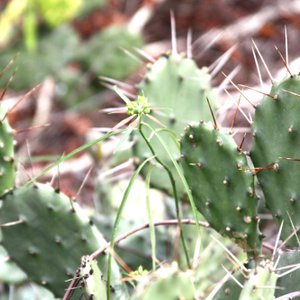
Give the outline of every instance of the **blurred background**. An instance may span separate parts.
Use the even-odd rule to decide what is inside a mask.
[[[284,66],[278,54],[274,49],[275,44],[283,53],[285,48],[284,34],[285,26],[288,30],[289,42],[289,60],[295,59],[300,52],[299,35],[299,22],[300,6],[299,1],[259,0],[180,0],[14,0],[8,1],[0,0],[0,70],[13,60],[12,67],[1,79],[0,86],[5,87],[8,78],[13,74],[6,97],[13,99],[27,92],[38,84],[39,88],[9,115],[15,128],[26,128],[33,125],[32,120],[35,116],[34,124],[38,125],[38,119],[44,123],[51,123],[50,128],[43,128],[41,140],[31,147],[34,154],[56,154],[70,151],[81,144],[87,129],[93,126],[112,126],[115,122],[114,118],[98,112],[101,107],[118,105],[115,95],[107,90],[100,82],[99,76],[108,77],[133,84],[140,82],[146,63],[139,51],[143,50],[154,58],[171,49],[170,11],[175,15],[177,44],[180,51],[186,51],[186,43],[188,31],[192,32],[192,53],[199,66],[210,66],[227,51],[230,50],[229,60],[213,78],[213,85],[217,88],[224,79],[222,72],[228,74],[236,69],[235,82],[251,86],[259,82],[252,53],[254,39],[270,70],[278,70]],[[44,116],[39,116],[36,107],[39,102],[35,99],[44,90]],[[21,146],[31,134],[37,135],[37,131],[29,131],[17,136]],[[263,79],[268,79],[267,72],[261,67]],[[46,99],[51,99],[47,105]]]

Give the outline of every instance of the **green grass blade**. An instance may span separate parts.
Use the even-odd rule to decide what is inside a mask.
[[[201,228],[199,224],[198,212],[194,200],[187,182],[183,174],[183,172],[181,168],[170,152],[167,146],[159,135],[155,129],[148,124],[147,123],[143,123],[143,125],[147,126],[156,136],[163,147],[170,158],[183,184],[189,200],[191,205],[193,216],[195,220],[200,233],[201,232]]]
[[[153,220],[151,212],[150,199],[150,181],[151,175],[153,168],[153,166],[151,167],[147,175],[145,180],[146,190],[146,205],[149,223],[150,236],[151,246],[152,266],[153,271],[155,271],[156,265],[156,242],[155,227],[153,223]]]
[[[77,154],[81,152],[86,150],[94,145],[111,137],[115,135],[120,133],[122,131],[118,130],[120,131],[114,131],[106,133],[106,134],[99,138],[95,140],[85,144],[79,147],[66,155],[64,155],[59,159],[55,162],[51,164],[48,166],[37,175],[30,179],[25,185],[29,185],[33,183],[39,178],[43,176],[49,171],[57,166],[63,162],[71,158]]]
[[[118,226],[120,222],[122,214],[130,192],[133,184],[142,169],[153,157],[150,157],[142,162],[136,170],[132,175],[129,182],[127,187],[124,193],[118,210],[116,214],[116,218],[112,229],[111,240],[111,244],[109,254],[108,262],[107,281],[107,300],[110,300],[110,285],[111,281],[112,263],[112,254],[114,250],[115,242],[116,235]]]

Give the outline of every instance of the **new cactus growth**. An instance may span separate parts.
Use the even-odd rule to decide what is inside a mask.
[[[245,155],[238,149],[233,139],[230,135],[223,133],[216,129],[212,123],[201,123],[198,125],[189,126],[186,130],[181,142],[182,159],[181,160],[185,176],[188,182],[197,207],[213,228],[221,234],[229,237],[242,247],[251,257],[257,257],[260,253],[261,243],[260,234],[258,228],[258,218],[256,212],[257,201],[254,189],[254,179],[251,172],[247,170],[248,166]]]
[[[51,187],[47,185],[38,184],[33,186],[27,186],[14,190],[2,199],[2,205],[0,211],[0,224],[2,224],[2,243],[12,260],[16,262],[28,275],[29,279],[50,289],[57,297],[61,297],[67,287],[66,279],[71,278],[78,266],[82,256],[91,253],[106,243],[99,231],[90,222],[80,207],[65,195],[55,190]],[[106,257],[105,255],[98,260],[102,269],[105,267]]]
[[[160,135],[168,145],[170,151],[175,159],[179,158],[180,154],[178,147],[174,141],[178,138],[189,121],[196,121],[200,119],[208,121],[211,117],[210,111],[206,101],[206,97],[210,98],[213,107],[216,107],[212,94],[210,83],[210,76],[206,68],[199,69],[193,59],[175,53],[168,55],[163,55],[149,67],[144,79],[138,86],[139,91],[144,93],[154,113],[159,112],[156,116],[168,129],[159,132]],[[168,176],[158,166],[153,172],[151,180],[152,185],[157,188],[162,189],[172,194],[172,191]],[[170,158],[161,145],[155,136],[151,138],[151,144],[156,151],[157,156],[176,174],[176,172]],[[142,159],[152,156],[150,151],[146,144],[142,140],[138,139],[134,148],[134,155]],[[178,178],[177,186],[179,191],[179,195],[183,196],[184,190]],[[151,131],[145,128],[145,132],[147,136],[151,136]],[[152,123],[153,128],[162,127]],[[170,135],[170,131],[176,134],[172,138]],[[148,168],[146,168],[144,173],[147,173]]]
[[[15,177],[16,171],[14,153],[14,142],[13,131],[8,122],[6,113],[0,108],[0,196],[1,196],[9,191],[14,187],[15,183]]]
[[[299,262],[300,256],[299,250],[286,252],[280,250],[272,260],[266,259],[267,258],[261,260],[255,268],[246,270],[246,274],[240,271],[227,277],[230,279],[224,283],[218,291],[213,299],[216,300],[247,300],[274,299],[274,297],[280,297],[280,299],[292,299],[300,295],[300,291],[298,287],[300,278]]]
[[[141,281],[137,288],[137,292],[133,299],[138,300],[150,300],[154,299],[158,300],[173,299],[195,299],[195,289],[191,274],[188,272],[183,272],[179,270],[177,265],[175,263],[171,266],[163,266],[155,272],[141,279]]]
[[[76,273],[76,275],[80,281],[80,286],[81,286],[85,296],[89,299],[98,300],[106,300],[106,285],[103,279],[103,275],[98,266],[96,260],[92,260],[89,256],[83,256],[81,262],[81,264],[79,268]]]
[[[270,300],[274,299],[275,291],[276,289],[277,275],[275,272],[274,267],[272,262],[266,260],[262,260],[259,265],[250,272],[248,280],[245,283],[238,300],[259,300],[263,299],[266,300]]]
[[[300,278],[300,264],[299,266],[300,258],[300,250],[293,250],[295,251],[284,252],[280,251],[277,256],[279,258],[277,266],[277,269],[282,269],[279,273],[277,282],[276,286],[278,287],[276,290],[276,297],[282,296],[298,291],[298,297],[300,294],[300,290],[299,286]]]
[[[299,117],[300,105],[300,80],[299,76],[294,76],[283,80],[273,85],[269,96],[265,96],[259,106],[257,106],[253,126],[253,145],[251,151],[251,158],[256,168],[261,168],[257,173],[258,180],[266,198],[266,203],[272,214],[278,226],[283,222],[282,239],[286,239],[292,234],[294,229],[298,230],[300,226],[300,187],[299,183],[300,171],[300,121]],[[288,240],[288,244],[292,246],[299,246],[297,239],[294,237]]]

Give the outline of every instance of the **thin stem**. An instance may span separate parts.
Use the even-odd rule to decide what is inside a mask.
[[[142,162],[137,169],[133,174],[131,177],[127,187],[125,191],[116,215],[116,217],[113,228],[112,227],[111,241],[111,245],[109,253],[108,261],[107,280],[107,300],[110,300],[110,291],[112,267],[112,254],[114,250],[116,234],[117,232],[118,226],[120,222],[123,211],[133,184],[143,167],[147,164],[149,160],[153,159],[153,157],[150,157]]]
[[[197,214],[197,210],[194,199],[187,182],[176,160],[171,154],[166,145],[158,133],[161,129],[156,130],[151,127],[148,123],[143,123],[144,125],[148,127],[157,138],[160,143],[165,150],[172,162],[183,185],[187,194],[189,201],[191,205],[193,216],[195,218],[197,227],[200,234],[200,227],[198,224],[199,218]]]
[[[160,158],[156,156],[156,154],[152,146],[142,130],[142,122],[140,122],[138,129],[140,134],[146,143],[154,158],[157,162],[158,163],[164,168],[168,175],[172,186],[173,195],[175,200],[175,204],[176,214],[178,220],[178,224],[180,231],[180,236],[185,255],[188,267],[189,268],[191,268],[191,266],[187,248],[183,233],[182,225],[181,220],[179,206],[179,201],[174,177],[171,171],[167,165],[163,162],[162,162]]]
[[[115,239],[115,245],[116,245],[121,242],[121,241],[138,232],[145,229],[150,228],[150,223],[146,223],[144,224],[139,226],[121,235]],[[153,226],[155,227],[162,226],[171,226],[180,224],[178,219],[169,219],[171,220],[166,220],[153,222]],[[104,246],[96,251],[92,254],[91,255],[91,259],[95,259],[105,251],[111,246],[111,241]],[[191,219],[181,219],[180,222],[185,225],[195,225],[198,223],[197,222]],[[198,224],[203,227],[208,228],[211,226],[208,223],[203,221],[199,221]]]
[[[145,180],[146,190],[146,208],[149,222],[151,246],[152,263],[152,267],[153,271],[155,271],[156,265],[156,239],[155,228],[153,224],[153,220],[151,212],[150,197],[150,184],[151,174],[153,169],[151,168],[148,173]]]
[[[29,181],[25,183],[26,187],[32,184],[37,181],[37,179],[43,176],[49,171],[65,161],[73,157],[79,153],[84,151],[100,142],[101,142],[123,131],[124,130],[117,130],[115,131],[106,133],[106,134],[95,140],[85,144],[77,148],[71,152],[65,155],[64,155],[56,161],[45,168],[37,175],[29,180]]]

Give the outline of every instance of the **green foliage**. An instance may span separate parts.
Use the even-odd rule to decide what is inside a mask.
[[[129,49],[142,46],[142,41],[140,37],[129,33],[126,28],[116,27],[110,27],[96,35],[88,42],[80,44],[80,40],[78,35],[70,25],[66,24],[51,31],[46,31],[40,39],[34,52],[28,52],[22,43],[17,43],[14,47],[3,49],[0,53],[0,69],[5,67],[8,61],[18,53],[15,65],[18,71],[15,75],[14,79],[11,83],[10,87],[15,90],[21,90],[28,89],[42,82],[46,77],[51,76],[57,81],[57,91],[58,100],[65,106],[69,107],[88,99],[99,92],[99,85],[98,76],[110,76],[121,79],[125,77],[137,68],[138,63],[128,58],[122,49]],[[6,77],[10,76],[12,72],[6,74]]]
[[[136,69],[139,64],[134,60],[126,56],[123,50],[130,50],[141,47],[143,44],[142,38],[138,35],[130,33],[127,28],[123,26],[111,26],[106,28],[102,31],[94,35],[78,49],[76,57],[82,66],[84,70],[89,70],[96,75],[110,77],[117,79],[123,79]]]
[[[33,0],[38,11],[42,16],[48,25],[55,27],[69,20],[70,20],[76,16],[84,2],[83,0],[46,0],[48,1],[40,0]]]
[[[41,39],[37,49],[34,53],[27,52],[23,46],[18,45],[13,49],[8,48],[0,53],[0,69],[4,67],[16,54],[19,53],[18,57],[16,60],[17,71],[10,87],[16,90],[28,89],[40,83],[48,76],[59,76],[61,70],[71,61],[74,56],[74,51],[78,46],[79,40],[77,35],[70,26],[66,25],[58,28]]]
[[[74,108],[77,104],[84,103],[84,101],[88,102],[87,100],[91,97],[95,96],[96,90],[92,85],[90,81],[90,77],[88,73],[83,73],[78,67],[74,67],[72,65],[68,66],[65,66],[56,73],[55,76],[57,80],[57,88],[56,90],[58,98],[59,103],[63,105],[63,107],[67,107]]]
[[[5,45],[10,38],[14,27],[22,18],[23,20],[24,39],[28,50],[35,51],[37,46],[37,36],[38,18],[41,16],[44,21],[50,26],[55,27],[75,17],[83,3],[82,0],[46,0],[48,1],[40,0],[12,0],[1,14],[0,31],[2,34],[0,40],[0,45]]]

